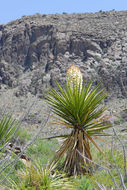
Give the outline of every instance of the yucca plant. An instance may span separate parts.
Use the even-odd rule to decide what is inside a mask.
[[[13,120],[12,116],[4,115],[0,120],[0,146],[2,149],[2,146],[11,140],[13,136],[17,134],[16,130],[17,131],[16,129],[20,128],[18,127],[18,123],[14,118]]]
[[[72,65],[67,71],[67,78],[66,83],[64,89],[57,82],[58,91],[52,88],[47,92],[46,99],[47,103],[51,106],[52,110],[58,117],[54,117],[58,120],[54,124],[61,125],[65,128],[71,128],[72,130],[69,135],[59,136],[55,137],[64,137],[65,139],[59,150],[57,151],[53,161],[57,163],[65,156],[65,160],[63,164],[63,169],[70,175],[76,176],[83,173],[90,172],[90,165],[88,159],[92,160],[92,156],[90,148],[90,142],[100,151],[101,151],[99,147],[96,143],[94,139],[102,139],[97,136],[105,136],[109,134],[104,133],[103,130],[110,128],[111,124],[107,122],[107,118],[104,114],[106,107],[101,104],[101,101],[107,96],[105,90],[106,89],[101,89],[101,84],[99,83],[94,87],[92,87],[92,80],[87,85],[83,85],[82,77],[82,73],[80,72],[79,68]],[[80,156],[79,151],[81,154]]]

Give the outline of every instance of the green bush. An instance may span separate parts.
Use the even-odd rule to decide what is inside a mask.
[[[121,150],[116,150],[114,147],[113,151],[113,155],[112,154],[111,149],[107,148],[109,147],[109,145],[105,145],[103,146],[103,150],[104,156],[103,154],[99,152],[95,152],[95,151],[93,148],[94,158],[95,158],[94,161],[104,167],[105,167],[110,170],[111,173],[118,186],[119,186],[121,182],[120,181],[119,174],[118,176],[118,171],[117,171],[115,163],[116,161],[116,163],[119,169],[120,173],[124,176],[124,163],[123,154]],[[92,185],[97,188],[98,186],[96,182],[100,183],[98,184],[103,184],[106,188],[107,189],[111,189],[113,187],[114,189],[114,182],[113,182],[111,177],[107,170],[105,170],[100,167],[96,167],[96,164],[95,167],[96,168],[95,172],[91,178]],[[115,161],[114,163],[114,159],[116,160]]]
[[[3,179],[5,175],[6,176],[8,173],[8,171],[9,173],[11,169],[12,171],[5,182],[4,182],[3,186],[4,185],[8,184],[7,185],[10,189],[11,184],[10,179],[16,182],[17,183],[21,182],[20,181],[20,180],[17,174],[17,171],[24,168],[25,166],[22,161],[19,160],[15,165],[13,169],[12,166],[13,165],[9,165],[0,175],[0,179]],[[11,158],[10,161],[11,163]]]
[[[28,134],[28,130],[22,127],[20,128],[18,134],[19,132],[19,136],[20,144],[26,144],[30,139],[31,141],[32,136],[29,132]]]
[[[87,176],[82,176],[80,180],[79,178],[77,181],[78,187],[77,185],[77,190],[93,190],[93,188],[91,184],[91,180],[86,177]]]
[[[42,162],[42,164],[47,164],[48,160],[51,160],[53,157],[55,153],[55,152],[59,145],[58,144],[57,140],[43,140],[39,137],[31,146],[29,146],[26,152],[27,155],[33,160],[38,160]]]

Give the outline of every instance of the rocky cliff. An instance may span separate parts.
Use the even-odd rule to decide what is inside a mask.
[[[45,88],[49,87],[50,85],[55,86],[55,80],[59,81],[62,84],[65,80],[65,73],[67,68],[73,64],[78,65],[83,73],[84,81],[88,81],[91,77],[93,79],[95,84],[100,80],[102,80],[104,85],[113,97],[123,97],[127,96],[127,11],[119,12],[104,12],[83,14],[61,15],[56,14],[54,15],[41,15],[39,14],[27,17],[25,16],[18,20],[13,21],[5,25],[0,25],[0,80],[1,88],[6,87],[17,87],[16,96],[25,95],[29,92],[36,95],[41,96]]]

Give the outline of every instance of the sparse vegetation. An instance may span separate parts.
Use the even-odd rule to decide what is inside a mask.
[[[43,165],[46,165],[47,161],[52,159],[56,150],[59,146],[57,141],[55,140],[50,140],[52,141],[46,140],[44,140],[38,137],[38,139],[30,146],[28,148],[26,152],[29,157],[33,160],[37,160],[41,161]]]
[[[15,190],[22,190],[26,189],[31,190],[31,189],[50,190],[73,190],[74,188],[74,186],[72,182],[67,178],[65,174],[61,174],[57,171],[54,172],[53,170],[53,166],[49,165],[51,166],[48,165],[44,167],[43,165],[43,168],[40,164],[36,163],[36,164],[30,166],[26,166],[26,168],[21,170],[18,174],[22,180],[21,181],[18,185],[15,181],[12,181],[12,189]]]
[[[49,162],[53,158],[55,154],[55,150],[57,150],[59,146],[56,140],[46,140],[42,141],[40,137],[27,149],[26,154],[31,157],[32,165],[31,165],[35,170],[34,165],[34,163],[38,163],[38,167],[42,168],[41,169],[46,167],[46,166]],[[95,165],[94,168],[95,169],[92,175],[87,174],[83,176],[76,179],[70,178],[70,180],[74,190],[92,190],[96,187],[97,190],[100,190],[96,182],[100,183],[98,184],[103,184],[106,188],[106,190],[110,190],[112,186],[115,190],[113,182],[110,175],[109,175],[107,171],[102,168]],[[20,177],[19,173],[24,175],[22,177],[26,175],[26,171],[28,172],[24,165],[21,159],[15,166],[6,183],[6,186],[8,183],[9,187],[6,189],[24,189],[29,189],[31,188],[36,190],[35,186],[34,184],[32,188],[32,183],[27,182],[30,180],[30,172],[27,177],[28,181],[23,181],[21,179],[21,175]],[[95,162],[100,164],[111,169],[113,176],[116,180],[117,184],[121,185],[120,184],[119,176],[116,169],[112,155],[110,147],[110,141],[109,144],[104,144],[102,148],[104,155],[101,153],[95,150],[94,146],[91,147],[91,149],[94,159]],[[122,175],[124,174],[124,164],[123,155],[121,149],[120,150],[114,149],[113,153],[117,164],[119,168]],[[42,182],[41,173],[36,174],[36,183],[41,185]],[[25,131],[24,139],[25,143],[29,138],[30,136],[28,131]],[[11,166],[10,166],[1,174],[5,175],[10,170]],[[60,173],[61,172],[60,168],[62,167],[60,165],[58,168]],[[31,168],[31,170],[29,172],[33,170]],[[64,161],[63,159],[62,164]]]
[[[56,137],[67,138],[62,144],[53,138],[43,139],[40,134],[40,129],[33,138],[32,133],[27,130],[29,129],[20,128],[18,132],[15,130],[19,128],[19,122],[15,120],[10,116],[2,116],[0,122],[0,141],[1,145],[0,154],[0,181],[4,179],[0,187],[10,190],[61,190],[107,190],[111,189],[114,190],[127,189],[127,177],[126,152],[122,140],[127,137],[124,136],[120,139],[115,130],[114,125],[122,124],[123,120],[120,116],[113,124],[113,130],[112,134],[110,130],[111,137],[106,138],[108,135],[102,130],[110,128],[112,124],[108,121],[109,117],[104,117],[103,113],[106,108],[100,103],[102,99],[106,97],[104,90],[100,90],[100,84],[92,88],[92,83],[90,82],[85,88],[82,84],[82,76],[78,69],[75,74],[71,71],[71,78],[68,75],[65,92],[58,83],[59,92],[52,89],[49,93],[47,100],[53,106],[53,112],[63,119],[57,118],[56,124],[63,124],[65,128],[71,128],[72,130],[70,135],[58,136]],[[15,145],[8,149],[8,143],[11,142],[15,143],[18,137],[18,143],[20,143],[23,147],[18,156],[14,151]],[[20,159],[23,152],[26,154],[26,160]],[[35,115],[27,113],[27,117],[33,118]],[[95,140],[100,141],[99,146],[95,143]],[[97,136],[104,136],[103,139]],[[70,177],[70,175],[74,175],[74,177]],[[99,150],[98,152],[95,147]]]

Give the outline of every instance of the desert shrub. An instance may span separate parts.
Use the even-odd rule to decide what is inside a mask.
[[[92,183],[91,185],[91,180],[85,176],[83,176],[79,179],[77,179],[77,188],[75,189],[80,190],[93,190]]]
[[[22,169],[25,167],[25,166],[21,160],[19,160],[15,165],[12,171],[6,180],[3,184],[3,185],[7,185],[10,189],[11,184],[10,181],[10,179],[16,182],[17,183],[19,183],[20,180],[17,174],[17,170]],[[12,168],[12,165],[9,165],[0,175],[0,179],[3,179],[4,177],[4,175],[5,177]],[[10,161],[11,163],[11,158]]]
[[[92,186],[97,188],[97,190],[100,190],[97,184],[97,183],[102,184],[104,185],[106,189],[115,189],[114,183],[112,179],[112,178],[113,177],[119,189],[120,187],[121,182],[119,174],[120,173],[123,177],[124,180],[124,160],[122,151],[115,148],[114,148],[112,152],[111,153],[111,149],[104,147],[103,148],[104,155],[100,154],[102,153],[96,152],[94,150],[94,161],[99,164],[99,165],[104,167],[108,169],[104,169],[100,167],[95,165],[96,170],[95,171],[93,175],[93,176],[90,177],[91,179]],[[108,170],[110,170],[111,175],[109,174]],[[111,176],[112,175],[112,177]]]
[[[20,171],[18,175],[20,176],[21,180],[21,182],[17,184],[13,181],[12,182],[12,190],[26,190],[24,189],[30,190],[28,189],[37,190],[72,190],[74,189],[74,185],[73,184],[65,175],[66,174],[62,174],[56,171],[54,171],[52,166],[41,167],[41,165],[37,163],[34,165],[29,166],[31,167],[26,167],[24,171],[24,169]]]
[[[39,138],[30,146],[28,148],[26,152],[27,155],[33,160],[40,160],[44,165],[47,164],[47,161],[52,159],[57,148],[58,148],[58,144],[57,140],[42,140],[41,137],[37,137]]]
[[[19,132],[18,132],[20,144],[25,144],[30,140],[32,139],[32,135],[28,132],[28,130],[23,127],[22,126],[19,130]]]
[[[110,188],[114,187],[114,184],[111,177],[107,171],[103,170],[99,171],[94,175],[91,177],[91,182],[94,188],[95,186],[97,188],[98,187],[96,182],[100,183],[98,184],[102,184],[108,189],[112,189]],[[116,181],[117,181],[117,184],[121,184],[120,183],[118,176],[118,173],[117,175],[115,171],[112,171],[113,178],[114,176]]]

